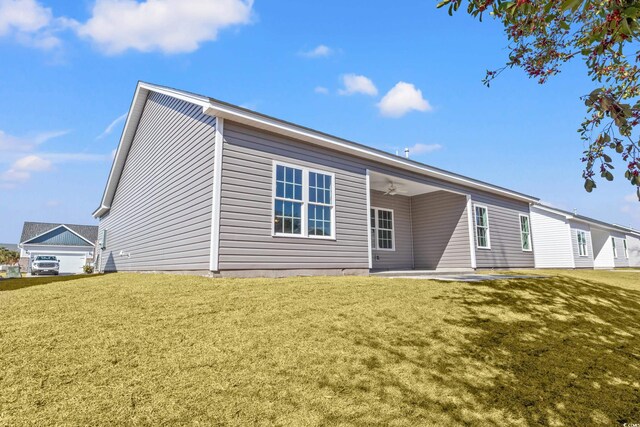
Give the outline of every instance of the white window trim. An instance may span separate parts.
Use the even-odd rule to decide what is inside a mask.
[[[589,255],[588,247],[588,243],[586,231],[582,230],[577,230],[576,235],[577,242],[578,248],[578,255],[581,257],[588,257]],[[584,236],[584,244],[585,254],[581,254],[580,251],[581,245],[579,235],[582,233]]]
[[[373,206],[369,208],[374,210],[374,215],[375,245],[370,246],[372,250],[381,251],[394,252],[396,251],[395,232],[395,213],[393,209],[385,208],[381,208]],[[391,212],[392,216],[392,226],[391,233],[392,247],[391,249],[378,247],[378,211],[382,211]],[[369,213],[369,234],[371,233],[370,218],[370,210]]]
[[[618,253],[615,240],[615,237],[612,236],[611,238],[611,242],[613,251],[613,255],[614,259],[617,259],[618,257]]]
[[[627,239],[623,239],[623,246],[625,257],[625,259],[629,259],[628,247],[627,243]]]
[[[491,248],[490,229],[490,225],[488,209],[486,205],[477,204],[473,204],[474,226],[474,231],[476,248],[486,250],[490,250]],[[476,214],[476,207],[485,209],[486,213],[486,220],[487,240],[487,246],[480,246],[478,240],[477,227],[478,229]]]
[[[334,173],[290,163],[274,160],[272,163],[272,192],[271,197],[272,201],[271,212],[271,233],[272,237],[298,238],[328,240],[336,240],[336,231],[337,225],[335,219],[336,204],[335,193],[336,182]],[[302,200],[296,200],[288,199],[286,200],[298,203],[302,203],[301,214],[301,234],[275,233],[275,227],[274,218],[276,196],[277,166],[281,166],[298,169],[302,170]],[[331,236],[308,235],[308,207],[310,203],[315,205],[331,207]],[[331,176],[332,181],[331,192],[332,205],[309,202],[309,179],[308,177],[310,172]]]
[[[532,252],[533,240],[532,242],[531,224],[531,220],[529,215],[523,214],[519,214],[519,223],[521,239],[521,247],[523,252]],[[523,237],[524,237],[522,229],[522,218],[527,218],[529,245],[529,249],[524,249],[524,241]]]

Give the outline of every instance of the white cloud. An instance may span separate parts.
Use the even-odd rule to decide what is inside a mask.
[[[105,129],[96,139],[101,139],[111,134],[116,126],[122,122],[127,118],[127,113],[125,113],[113,120]]]
[[[625,214],[626,214],[633,224],[631,224],[632,227],[640,229],[640,202],[638,199],[638,195],[634,192],[627,195],[623,198],[623,202],[620,207],[620,211]],[[627,223],[622,225],[628,226],[631,225]]]
[[[402,116],[413,110],[424,112],[432,110],[432,106],[423,98],[421,90],[418,89],[412,84],[404,82],[399,82],[387,93],[377,105],[382,116],[397,118]]]
[[[345,88],[339,90],[339,95],[351,95],[359,93],[372,96],[375,96],[379,93],[373,82],[368,78],[362,75],[351,74],[347,74],[342,76],[342,81]]]
[[[53,131],[37,133],[29,137],[15,137],[0,130],[0,164],[9,165],[5,171],[0,173],[0,188],[7,189],[16,188],[16,184],[28,181],[33,173],[52,172],[56,164],[75,162],[85,163],[90,162],[108,162],[113,158],[108,154],[99,154],[64,152],[42,152],[38,150],[40,145],[52,139],[68,134],[69,130],[63,131]]]
[[[323,44],[319,45],[315,48],[311,50],[307,51],[301,53],[302,56],[309,58],[318,58],[331,56],[334,52],[334,50],[327,46]]]
[[[0,177],[1,181],[11,184],[15,184],[17,182],[24,182],[30,179],[32,172],[42,172],[50,170],[52,165],[51,161],[35,155],[28,155],[17,160],[12,164],[11,168],[4,172]]]
[[[38,146],[52,139],[63,136],[69,133],[69,130],[41,132],[27,137],[18,137],[10,135],[1,130],[0,131],[0,152],[6,151],[7,152],[21,152],[30,151],[34,149]]]
[[[51,169],[52,164],[51,160],[45,159],[39,156],[35,155],[29,155],[19,159],[13,164],[12,168],[16,170],[29,171],[37,171],[35,172],[47,171]]]
[[[329,93],[329,91],[326,87],[320,86],[318,86],[314,88],[314,92],[318,94],[325,94],[325,95]]]
[[[145,52],[157,51],[171,54],[196,51],[203,42],[216,40],[219,30],[234,25],[249,24],[251,19],[253,0],[150,0],[139,2],[132,0],[97,0],[93,8],[91,17],[86,23],[78,25],[76,29],[79,35],[90,39],[107,54],[118,54],[130,49]]]
[[[416,144],[410,147],[409,148],[408,146],[410,155],[416,155],[430,153],[441,149],[443,145],[437,144],[428,144],[416,143]]]
[[[63,18],[55,18],[50,8],[45,7],[35,0],[0,0],[0,37],[9,36],[13,36],[18,41],[23,44],[46,50],[52,49],[61,45],[61,41],[55,34],[63,29],[68,27],[70,20]]]
[[[45,203],[46,208],[47,207],[57,207],[61,205],[63,203],[59,200],[50,200]]]
[[[31,33],[36,32],[48,26],[53,18],[51,10],[42,6],[34,0],[0,0],[0,36],[4,36],[13,32],[24,33]]]

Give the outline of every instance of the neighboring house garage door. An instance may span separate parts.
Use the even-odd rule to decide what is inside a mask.
[[[86,257],[85,253],[70,253],[48,252],[43,252],[39,251],[37,254],[35,253],[31,256],[34,257],[37,255],[49,255],[56,256],[60,262],[60,267],[59,274],[77,274],[83,272],[83,267],[86,261]]]

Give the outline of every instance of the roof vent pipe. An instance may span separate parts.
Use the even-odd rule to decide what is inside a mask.
[[[409,156],[409,148],[405,148],[404,151],[405,155],[405,159],[406,157],[408,160]]]
[[[577,208],[574,208],[573,210],[573,214],[576,215],[577,215]]]

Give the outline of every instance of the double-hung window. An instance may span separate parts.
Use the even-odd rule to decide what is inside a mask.
[[[629,257],[628,250],[627,241],[625,238],[623,241],[624,254],[626,259],[630,258]]]
[[[611,241],[613,250],[613,257],[616,258],[618,257],[617,253],[616,242],[614,237],[611,237]]]
[[[474,208],[475,214],[476,238],[477,248],[490,249],[489,221],[488,216],[488,210],[486,206],[475,205]]]
[[[394,225],[393,210],[377,208],[371,208],[370,213],[371,244],[372,249],[383,250],[395,250]]]
[[[302,167],[275,163],[274,171],[273,234],[277,236],[324,238],[335,238],[335,213],[334,174],[312,170]]]
[[[588,256],[587,247],[587,243],[586,232],[584,231],[577,231],[577,240],[578,246],[579,256],[584,256],[582,257]]]
[[[522,251],[532,251],[531,238],[530,224],[530,220],[529,216],[520,214],[522,215],[519,216],[520,220],[521,237]]]

